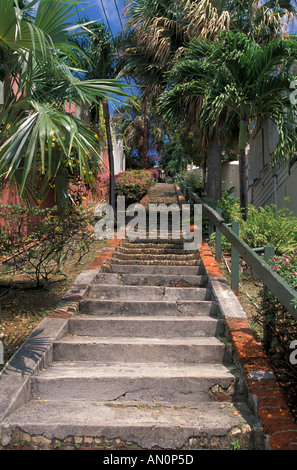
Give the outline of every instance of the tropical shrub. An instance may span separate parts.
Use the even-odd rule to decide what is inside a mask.
[[[234,221],[242,221],[242,213],[240,207],[240,201],[238,197],[232,196],[233,188],[229,189],[231,190],[226,190],[222,191],[221,199],[215,202],[215,208],[221,209],[221,214],[224,219],[227,223]]]
[[[221,199],[215,203],[215,209],[220,208],[222,212],[222,216],[227,223],[234,221],[239,221],[239,232],[241,239],[252,248],[261,247],[267,245],[273,245],[275,250],[276,255],[282,255],[285,253],[292,253],[297,245],[297,218],[294,213],[286,209],[276,210],[275,205],[267,205],[258,209],[252,205],[248,205],[247,221],[243,220],[240,208],[240,203],[238,198],[232,196],[231,191],[223,191]],[[229,249],[230,245],[224,237],[222,237],[222,245],[224,249]],[[215,233],[210,238],[210,243],[214,243]]]
[[[280,256],[275,256],[271,259],[269,263],[274,271],[275,271],[292,287],[297,290],[297,249],[293,249],[293,253],[284,254]]]
[[[151,170],[132,170],[123,172],[115,176],[115,192],[116,196],[125,196],[127,204],[135,203],[140,201],[141,199],[147,192],[154,182],[154,176]]]
[[[157,181],[159,177],[159,173],[158,170],[151,169],[147,170],[150,171],[152,174],[155,182],[156,181]]]
[[[80,207],[69,210],[62,215],[58,212],[56,207],[49,209],[43,209],[39,207],[26,208],[21,206],[14,206],[0,205],[1,218],[5,221],[0,232],[0,243],[1,253],[4,259],[1,265],[1,273],[9,276],[12,280],[20,275],[24,279],[33,281],[35,286],[40,287],[46,286],[52,279],[59,280],[63,275],[62,270],[68,260],[75,256],[79,262],[89,250],[93,238],[92,217],[87,208]]]
[[[292,342],[296,340],[297,336],[297,322],[272,293],[269,289],[264,288],[262,292],[262,297],[260,305],[260,311],[255,319],[263,327],[263,345],[266,352],[270,357],[277,370],[281,371],[281,380],[288,384],[291,383],[292,390],[296,389],[297,381],[297,377],[294,369],[289,367],[289,359],[292,351],[291,346]],[[272,269],[280,275],[293,289],[297,290],[297,248],[291,253],[273,257],[269,262]]]
[[[291,252],[295,249],[297,242],[297,219],[294,215],[294,213],[286,209],[276,210],[275,205],[267,206],[257,209],[251,205],[248,208],[248,216],[247,220],[241,222],[241,236],[246,243],[253,248],[270,244],[274,246],[276,254],[281,255],[284,253]]]
[[[195,172],[184,172],[183,174],[182,172],[182,177],[184,180],[187,186],[191,188],[191,190],[199,195],[204,191],[204,185],[202,176],[199,173]]]

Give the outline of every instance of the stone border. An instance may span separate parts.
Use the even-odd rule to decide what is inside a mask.
[[[68,332],[68,318],[44,318],[27,339],[6,364],[1,372],[0,379],[0,394],[1,398],[0,405],[0,422],[10,414],[14,410],[28,401],[31,395],[31,376],[36,372],[46,367],[52,362],[53,350],[53,342]]]

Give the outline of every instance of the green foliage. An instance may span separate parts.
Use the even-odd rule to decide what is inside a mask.
[[[180,136],[178,134],[171,137],[164,145],[163,151],[159,162],[160,166],[164,169],[165,173],[172,177],[176,176],[176,174],[180,174],[185,171],[187,163],[191,163],[190,156],[186,154],[183,146],[180,140]]]
[[[280,256],[276,256],[271,259],[269,263],[274,271],[275,271],[292,287],[297,290],[297,249],[293,249],[293,253],[286,254],[286,253]]]
[[[276,210],[275,205],[267,205],[263,208],[256,209],[253,205],[248,205],[248,210],[247,221],[243,220],[240,208],[239,199],[232,196],[231,190],[222,192],[222,198],[216,202],[215,207],[222,209],[222,216],[227,223],[234,221],[239,221],[240,225],[239,232],[241,239],[252,248],[261,247],[267,245],[274,245],[276,255],[282,255],[285,253],[292,253],[297,245],[297,219],[293,213],[287,209]],[[224,236],[222,238],[222,245],[224,249],[230,249],[230,245]],[[213,243],[215,239],[215,233],[210,236],[210,242]]]
[[[187,186],[191,188],[192,191],[197,193],[199,196],[204,190],[204,185],[202,176],[198,173],[193,171],[194,172],[185,172],[181,174],[181,175]]]
[[[260,307],[260,311],[255,320],[263,327],[263,345],[266,352],[272,359],[276,367],[288,372],[287,366],[291,351],[290,346],[291,342],[296,339],[297,331],[297,322],[272,293],[269,289],[264,288],[262,292]],[[295,248],[287,252],[277,255],[270,259],[269,264],[274,271],[295,290],[297,290],[297,249]],[[291,247],[296,245],[296,233],[286,235],[286,243]],[[296,388],[296,375],[293,379],[292,388]],[[291,383],[293,375],[288,374],[287,381]],[[283,218],[282,211],[278,211]],[[289,221],[284,220],[286,226]],[[286,229],[280,228],[281,232]],[[279,226],[283,227],[283,223]],[[289,231],[291,226],[289,225]]]
[[[238,198],[232,195],[233,189],[231,188],[230,190],[226,190],[222,191],[222,195],[220,200],[211,202],[214,204],[214,209],[221,209],[221,214],[222,218],[227,222],[225,223],[230,223],[233,221],[238,221],[242,224],[243,223],[242,214],[240,207],[240,202]],[[222,236],[222,249],[229,250],[231,249],[231,244],[227,240],[225,236]],[[210,237],[210,244],[213,244],[215,241],[215,232]],[[241,224],[239,228],[241,229]]]
[[[125,196],[127,205],[135,202],[139,202],[141,199],[147,192],[154,182],[154,175],[152,171],[148,170],[132,170],[123,172],[115,176],[115,190],[116,196]]]
[[[46,286],[52,278],[61,275],[65,263],[73,256],[77,256],[78,261],[88,252],[93,236],[93,231],[91,223],[92,219],[86,208],[79,207],[75,210],[68,210],[61,215],[56,208],[44,209],[37,207],[28,208],[20,206],[0,205],[1,218],[5,220],[5,224],[0,232],[0,249],[6,260],[1,264],[2,274],[21,275],[26,279],[33,281],[37,287]]]
[[[238,198],[234,196],[232,196],[233,188],[229,189],[231,190],[226,190],[222,191],[222,195],[220,200],[215,202],[215,208],[221,208],[222,216],[227,223],[234,221],[242,221],[242,215],[240,207],[240,202]]]
[[[91,183],[89,164],[89,154],[100,160],[100,147],[93,131],[71,112],[69,104],[85,109],[93,103],[99,103],[101,99],[119,96],[127,96],[120,81],[103,76],[83,77],[82,69],[86,62],[81,63],[83,52],[73,41],[84,29],[84,25],[75,25],[74,16],[79,2],[74,1],[44,0],[39,1],[33,17],[28,20],[27,9],[19,8],[18,3],[10,0],[2,0],[0,4],[0,77],[11,75],[11,82],[5,81],[5,102],[0,112],[0,178],[12,184],[16,182],[21,197],[35,197],[34,187],[41,179],[44,189],[55,180],[55,190],[58,201],[60,196],[68,193],[67,179],[61,177],[61,172],[67,160],[71,169],[70,155],[75,153],[81,180]],[[37,173],[39,165],[43,171]],[[7,136],[7,129],[11,130]],[[10,93],[7,89],[15,91]]]
[[[292,212],[286,209],[276,210],[275,205],[267,205],[263,208],[256,209],[253,205],[248,206],[248,216],[247,221],[241,223],[241,236],[246,243],[253,248],[270,244],[274,246],[276,254],[280,255],[284,253],[291,252],[295,249],[297,242],[297,219]]]

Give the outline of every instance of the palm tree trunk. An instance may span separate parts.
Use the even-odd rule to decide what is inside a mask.
[[[240,149],[238,154],[239,158],[239,166],[240,198],[240,204],[243,215],[244,220],[246,220],[247,216],[247,193],[246,172],[246,165],[245,150],[241,149]]]
[[[148,133],[147,114],[147,99],[146,95],[144,95],[143,100],[143,111],[144,117],[143,132],[143,136],[144,142],[142,150],[141,163],[142,168],[147,168],[147,163],[148,143]]]
[[[109,164],[110,183],[109,196],[109,203],[115,212],[115,197],[114,166],[114,162],[113,151],[111,131],[110,124],[110,117],[108,101],[105,97],[102,101],[105,121],[108,148]]]
[[[219,200],[221,196],[222,180],[221,157],[221,153],[220,146],[216,130],[213,134],[210,138],[208,143],[207,164],[207,168],[208,172],[206,190],[207,197],[213,200]]]
[[[245,119],[240,120],[239,141],[239,150],[238,154],[239,160],[239,181],[240,189],[239,187],[240,193],[240,204],[243,215],[245,221],[247,217],[247,192],[246,169],[246,163],[245,150],[248,140],[247,123]]]

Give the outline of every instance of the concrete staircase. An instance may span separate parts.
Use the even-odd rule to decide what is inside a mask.
[[[207,277],[197,253],[184,252],[181,240],[124,240],[92,284],[87,298],[80,303],[80,312],[68,320],[68,333],[53,343],[53,360],[49,366],[32,377],[32,399],[9,416],[6,424],[12,429],[22,429],[26,434],[44,436],[51,442],[56,439],[73,444],[81,439],[101,448],[125,449],[230,449],[235,443],[242,449],[263,449],[263,438],[261,426],[246,404],[244,382],[234,363],[225,335],[224,320],[217,317],[217,305],[213,300]]]

